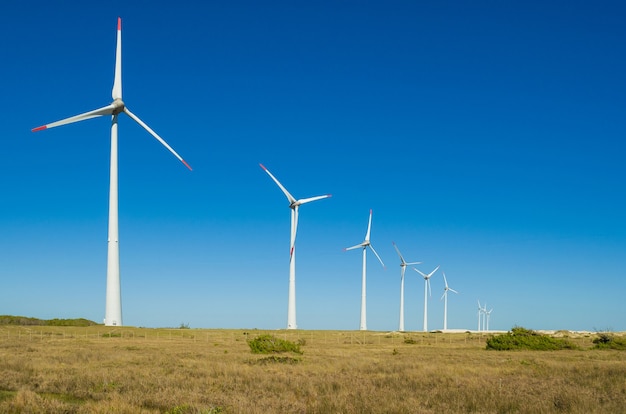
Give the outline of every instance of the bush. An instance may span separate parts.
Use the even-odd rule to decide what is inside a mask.
[[[493,336],[487,339],[486,349],[491,350],[516,350],[520,349],[533,350],[549,350],[578,349],[575,345],[566,339],[560,338],[556,338],[546,335],[540,334],[534,331],[521,327],[515,327],[505,334]]]
[[[277,338],[272,335],[267,334],[265,335],[261,335],[253,339],[247,341],[252,353],[261,354],[265,354],[287,352],[291,352],[301,354],[300,345],[290,341]]]
[[[594,349],[607,349],[626,350],[626,338],[621,337],[617,337],[612,334],[605,332],[598,333],[596,338],[593,339]]]
[[[99,325],[97,323],[83,318],[73,319],[57,319],[45,320],[36,318],[19,316],[5,315],[0,315],[0,325],[36,326],[77,326],[82,327]]]

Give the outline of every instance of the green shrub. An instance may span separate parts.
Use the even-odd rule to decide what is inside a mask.
[[[0,325],[38,326],[77,326],[82,327],[99,325],[97,323],[83,318],[71,319],[57,319],[45,320],[36,318],[19,316],[5,315],[0,315]]]
[[[596,349],[605,349],[626,350],[626,338],[621,337],[617,337],[611,333],[605,332],[598,333],[596,338],[593,339],[594,347]]]
[[[261,354],[266,354],[286,352],[291,352],[301,354],[300,345],[290,341],[277,338],[272,335],[267,334],[265,335],[261,335],[253,339],[247,341],[252,353]]]
[[[521,327],[515,327],[507,333],[493,336],[487,339],[486,349],[491,350],[516,350],[520,349],[533,350],[549,350],[578,349],[575,345],[566,339],[560,338],[556,338],[538,333],[534,331]]]

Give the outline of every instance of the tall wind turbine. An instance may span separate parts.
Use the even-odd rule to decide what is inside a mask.
[[[448,291],[459,294],[456,290],[452,289],[448,286],[448,283],[444,272],[443,271],[444,285],[445,283],[444,292],[441,299],[445,300],[444,301],[444,325],[443,330],[446,331],[447,329],[447,299]]]
[[[350,247],[344,249],[344,251],[362,248],[362,296],[361,305],[360,326],[360,330],[367,330],[366,313],[366,251],[368,246],[378,259],[384,269],[385,266],[382,260],[371,244],[370,239],[371,226],[372,216],[372,210],[370,209],[369,219],[367,232],[365,238],[363,242],[357,245]]]
[[[34,132],[106,115],[111,115],[111,146],[108,238],[107,274],[106,303],[104,322],[106,326],[122,326],[121,297],[119,261],[118,201],[118,115],[123,112],[141,126],[164,146],[190,170],[191,168],[164,140],[127,108],[122,100],[121,46],[121,18],[118,18],[117,27],[117,37],[115,71],[112,93],[113,102],[104,107],[31,129]]]
[[[329,194],[296,200],[286,189],[270,172],[263,164],[259,164],[262,168],[278,186],[288,199],[291,210],[291,227],[290,250],[290,265],[289,284],[288,307],[288,316],[287,329],[297,329],[296,318],[296,301],[295,278],[295,246],[298,218],[298,214],[299,206],[303,204],[322,199],[331,197],[331,195]]]
[[[414,265],[421,264],[421,262],[406,262],[394,241],[392,243],[400,259],[401,273],[401,281],[400,304],[400,310],[399,331],[402,332],[405,330],[404,327],[404,290],[405,272],[407,265]]]
[[[480,304],[480,302],[478,299],[478,332],[482,331],[481,330],[481,322],[482,312],[483,310]]]
[[[434,270],[427,275],[415,268],[412,269],[421,274],[425,281],[424,302],[424,312],[423,331],[426,332],[428,331],[427,322],[427,308],[428,294],[431,291],[430,286],[430,279],[434,273],[440,268],[439,264]]]

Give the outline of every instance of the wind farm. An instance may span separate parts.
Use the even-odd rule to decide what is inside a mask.
[[[0,412],[134,413],[389,412],[513,412],[572,413],[619,412],[626,403],[622,380],[626,374],[624,303],[626,243],[623,83],[626,4],[544,4],[412,2],[316,3],[195,2],[181,5],[156,1],[148,6],[134,2],[69,4],[6,3],[0,84],[3,92],[3,158],[0,164],[0,281]]]
[[[370,251],[366,275],[366,328],[372,331],[397,331],[422,332],[425,306],[428,330],[478,330],[476,299],[487,302],[489,332],[520,325],[549,330],[625,329],[620,319],[624,234],[623,223],[621,119],[613,111],[622,88],[618,75],[577,63],[585,52],[599,67],[622,68],[615,56],[623,26],[609,20],[601,27],[586,18],[607,15],[590,5],[566,18],[560,32],[536,14],[503,5],[460,19],[430,5],[404,5],[395,11],[374,3],[357,10],[312,4],[310,10],[200,5],[165,16],[130,6],[93,6],[90,12],[60,6],[35,16],[17,2],[4,9],[14,17],[5,26],[12,35],[2,71],[6,136],[1,185],[4,196],[0,218],[4,237],[0,258],[6,312],[53,319],[81,317],[118,326],[163,326],[288,328],[289,319],[288,223],[278,194],[259,167],[261,161],[294,197],[333,193],[332,199],[308,204],[297,228],[297,329],[359,329],[356,312],[362,301],[362,263],[341,250],[366,227],[364,213],[373,210],[371,243],[385,264],[398,255],[392,240],[407,261],[424,262],[413,266],[426,274],[441,265],[429,282],[433,296],[423,296],[429,285],[411,269],[408,278],[380,268]],[[168,159],[174,153],[144,140],[155,136],[129,115],[135,115],[195,170],[191,173]],[[607,293],[587,284],[590,274],[618,287]],[[583,300],[599,304],[587,311],[575,305]],[[511,26],[501,27],[511,13],[521,16]],[[442,270],[453,290],[440,300],[445,287]],[[114,275],[116,244],[121,280]],[[119,144],[113,149],[114,111]],[[547,293],[557,288],[564,294],[557,299]],[[31,134],[31,128],[46,122],[45,129]],[[555,75],[572,69],[570,80]],[[244,17],[258,14],[266,24]],[[115,152],[119,168],[110,168]],[[542,282],[544,290],[528,288]],[[483,26],[483,35],[470,29]]]

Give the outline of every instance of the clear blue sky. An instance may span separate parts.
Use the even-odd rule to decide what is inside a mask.
[[[387,265],[386,271],[368,255],[368,329],[393,330],[398,328],[400,267],[391,241],[395,241],[408,261],[423,261],[419,268],[426,273],[439,264],[458,295],[450,295],[448,327],[477,329],[477,299],[493,309],[489,328],[506,330],[517,324],[533,329],[626,330],[626,194],[625,185],[626,7],[623,2],[379,1],[234,1],[224,2],[99,2],[3,2],[0,77],[3,155],[0,165],[0,313],[47,318],[87,318],[102,322],[105,296],[109,151],[109,118],[98,118],[33,134],[34,127],[109,104],[113,80],[116,20],[122,17],[124,99],[128,107],[168,141],[195,169],[190,172],[127,116],[120,119],[120,236],[123,315],[125,325],[272,329],[286,327],[290,214],[286,198],[258,165],[263,162],[297,199],[332,192],[333,198],[302,206],[297,244],[297,323],[301,329],[359,329],[361,260],[359,251],[342,251],[364,239],[369,209],[373,209],[372,243]],[[406,282],[406,330],[422,330],[424,280],[410,269]],[[428,328],[443,327],[443,280],[439,271],[433,278]]]

